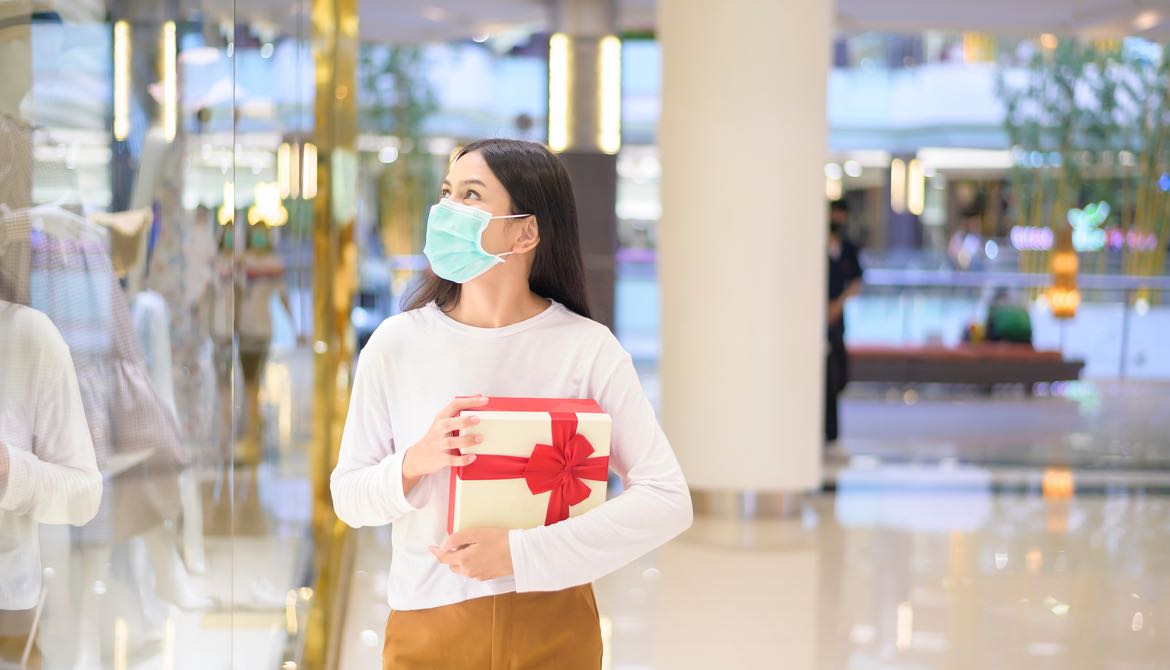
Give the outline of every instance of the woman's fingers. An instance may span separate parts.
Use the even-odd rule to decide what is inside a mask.
[[[468,455],[448,455],[447,458],[449,467],[461,467],[472,464],[476,460],[476,456],[473,453]]]
[[[456,450],[471,447],[480,444],[483,440],[482,435],[463,435],[444,438],[441,443],[444,450]]]
[[[478,395],[464,398],[456,398],[441,411],[437,418],[441,419],[454,417],[464,410],[471,409],[484,405],[488,402],[487,396]]]
[[[478,416],[458,416],[450,418],[444,419],[439,422],[440,432],[445,435],[458,431],[464,430],[478,424],[480,420]]]

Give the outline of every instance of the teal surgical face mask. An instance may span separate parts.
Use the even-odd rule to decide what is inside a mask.
[[[494,216],[486,211],[444,199],[431,208],[428,218],[424,251],[434,273],[441,278],[461,284],[476,278],[503,261],[512,251],[496,255],[486,252],[482,246],[482,235],[492,219],[524,218],[529,214]]]

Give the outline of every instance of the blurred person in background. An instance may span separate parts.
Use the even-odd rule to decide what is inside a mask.
[[[825,390],[825,439],[827,443],[836,441],[839,433],[838,418],[839,396],[848,382],[848,358],[845,342],[845,321],[844,314],[846,301],[861,291],[863,272],[857,248],[849,239],[847,233],[849,213],[847,204],[841,201],[833,201],[830,206],[828,244],[828,297],[827,322],[828,351]]]
[[[978,270],[983,269],[983,261],[985,256],[984,239],[982,233],[982,211],[979,204],[975,203],[964,208],[961,213],[959,225],[949,240],[947,248],[947,255],[956,269],[967,270]]]
[[[286,284],[284,263],[273,247],[271,231],[265,223],[248,226],[245,252],[240,274],[236,328],[238,335],[238,350],[245,391],[247,436],[238,457],[243,464],[257,464],[261,458],[264,435],[260,399],[260,387],[273,336],[273,322],[270,303],[274,295],[278,297],[287,314],[291,317],[292,312]]]
[[[102,483],[70,350],[48,317],[31,308],[0,300],[0,349],[6,357],[0,369],[0,667],[40,668],[37,650],[32,646],[37,610],[42,598],[42,574],[37,524],[68,524],[80,526],[89,522],[97,512],[102,496]]]
[[[988,307],[985,330],[985,336],[988,341],[1017,343],[1032,345],[1032,326],[1029,312],[1026,306],[1012,296],[1011,292],[1006,287],[1001,287],[995,290],[993,299]]]

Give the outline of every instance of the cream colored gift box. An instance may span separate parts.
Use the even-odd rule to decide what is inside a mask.
[[[462,452],[479,456],[472,465],[451,469],[448,523],[448,533],[469,528],[533,528],[585,513],[605,501],[612,421],[594,401],[573,399],[490,398],[486,405],[462,413],[479,417],[480,423],[462,434],[484,436],[483,442]]]

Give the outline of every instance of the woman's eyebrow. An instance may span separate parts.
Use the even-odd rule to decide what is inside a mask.
[[[478,185],[482,187],[486,188],[486,184],[479,179],[475,178],[464,180],[460,183],[464,186],[469,185]],[[448,179],[444,179],[441,185],[449,186],[451,185]]]

